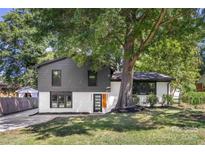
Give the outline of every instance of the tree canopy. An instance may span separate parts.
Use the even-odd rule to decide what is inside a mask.
[[[122,64],[122,79],[119,97],[117,107],[125,107],[132,103],[132,76],[135,64],[139,59],[141,63],[140,70],[154,70],[166,73],[176,76],[179,82],[189,81],[193,82],[197,75],[196,71],[194,71],[197,66],[191,67],[192,64],[195,64],[196,59],[191,57],[196,56],[196,48],[197,42],[201,40],[204,36],[204,11],[197,9],[42,9],[33,11],[36,16],[35,25],[39,25],[40,35],[43,36],[51,33],[57,37],[56,48],[60,54],[71,56],[76,59],[82,62],[92,59],[93,65],[97,68],[100,66],[112,64],[113,58],[114,61]],[[166,57],[169,61],[165,64],[162,57]],[[168,67],[170,71],[165,71]],[[149,64],[153,61],[153,65]],[[158,67],[155,70],[154,66]],[[186,61],[191,60],[190,63]]]
[[[3,76],[6,83],[7,82],[15,87],[31,85],[29,86],[36,86],[37,75],[34,68],[37,63],[41,57],[45,55],[45,50],[48,46],[46,41],[37,43],[33,36],[36,32],[36,28],[29,24],[33,19],[32,14],[27,12],[29,11],[25,9],[14,9],[3,17],[4,20],[0,22],[0,58],[1,56],[0,63],[0,72]]]
[[[180,42],[176,40],[166,39],[165,40],[157,42],[151,47],[149,48],[147,53],[143,54],[140,59],[135,65],[135,69],[141,71],[152,71],[161,73],[169,75],[175,78],[176,80],[172,82],[173,93],[174,89],[178,88],[185,92],[186,91],[194,90],[195,88],[195,83],[198,78],[199,78],[200,66],[202,63],[199,50],[196,45],[191,45],[186,42]]]
[[[14,69],[17,74],[37,62],[45,51],[45,47],[51,46],[56,57],[65,56],[71,57],[80,64],[90,61],[94,70],[98,69],[105,65],[110,66],[115,70],[121,68],[122,74],[122,79],[119,97],[117,107],[121,108],[132,104],[132,85],[134,68],[138,70],[162,72],[172,76],[177,79],[174,85],[185,87],[187,82],[193,83],[198,76],[197,72],[198,62],[197,44],[204,36],[204,11],[201,9],[148,9],[137,8],[133,9],[29,9],[17,10],[5,17],[5,21],[1,23],[0,27],[1,31],[0,33],[1,45],[0,49],[2,52],[1,68],[6,76],[6,71],[12,77]],[[50,38],[49,42],[46,41]]]

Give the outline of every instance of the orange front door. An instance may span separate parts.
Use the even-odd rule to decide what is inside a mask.
[[[102,107],[105,108],[107,107],[107,94],[102,94]]]

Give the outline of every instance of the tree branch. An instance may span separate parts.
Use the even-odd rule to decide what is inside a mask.
[[[148,44],[151,40],[152,41],[156,33],[160,26],[161,25],[166,13],[166,9],[163,8],[163,10],[162,8],[158,19],[154,25],[153,26],[151,31],[148,36],[141,44],[139,50],[139,52],[143,50]]]
[[[174,21],[176,19],[182,16],[182,15],[187,16],[189,16],[189,14],[188,10],[184,10],[184,12],[180,12],[177,14],[171,17],[167,20],[165,20],[165,21],[161,23],[161,25],[166,23],[170,23]]]

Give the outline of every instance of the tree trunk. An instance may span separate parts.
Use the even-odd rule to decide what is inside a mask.
[[[125,12],[126,21],[127,25],[125,39],[124,46],[123,69],[121,76],[121,83],[120,90],[118,98],[118,103],[117,101],[116,109],[124,108],[133,104],[132,96],[133,76],[133,71],[134,65],[137,59],[138,59],[141,52],[144,51],[145,47],[151,42],[160,26],[160,25],[162,22],[166,13],[166,9],[161,9],[161,11],[159,17],[156,22],[151,29],[151,31],[147,37],[146,39],[142,40],[139,47],[138,52],[134,52],[134,45],[136,32],[134,28],[133,21],[136,17],[135,11],[128,12],[130,11]]]
[[[121,83],[120,90],[118,98],[118,101],[116,105],[116,109],[124,108],[132,105],[133,104],[132,95],[133,77],[133,70],[136,59],[137,61],[138,56],[134,51],[134,44],[135,40],[133,26],[129,24],[128,23],[126,31],[126,35],[124,44],[123,49],[124,47],[123,65],[121,77]],[[129,21],[130,19],[130,15],[127,20]],[[136,14],[132,14],[133,16]]]
[[[123,65],[123,69],[121,77],[121,83],[119,95],[118,100],[116,107],[117,109],[122,108],[126,108],[124,107],[131,106],[133,104],[132,95],[133,78],[133,65],[134,67],[132,60],[128,60],[125,58],[124,57]]]

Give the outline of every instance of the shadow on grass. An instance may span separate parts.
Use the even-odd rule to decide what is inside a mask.
[[[147,123],[141,123],[135,118],[132,116],[137,114],[117,113],[119,114],[114,113],[116,114],[110,114],[94,116],[76,117],[69,117],[65,118],[61,117],[56,118],[48,122],[35,125],[31,126],[27,129],[27,133],[37,133],[39,137],[38,139],[43,139],[48,137],[51,135],[62,137],[76,134],[81,135],[81,134],[88,135],[92,135],[89,131],[106,130],[111,131],[122,132],[136,130],[134,131],[140,130],[144,130],[155,129],[155,127],[154,126]]]
[[[185,128],[189,129],[190,128],[205,128],[205,112],[188,109],[184,110],[180,110],[177,108],[171,108],[167,109],[164,109],[167,111],[159,110],[153,110],[151,114],[152,114],[152,118],[151,119],[149,119],[153,121],[155,125],[159,125],[171,127],[174,126],[182,128],[182,129]]]
[[[53,136],[62,137],[76,134],[81,135],[81,134],[86,135],[92,135],[93,132],[100,130],[104,130],[120,132],[132,131],[149,130],[158,128],[166,126],[170,127],[175,126],[182,128],[191,128],[195,127],[200,128],[205,128],[205,116],[203,112],[188,110],[181,110],[174,108],[170,108],[168,109],[152,109],[148,111],[145,111],[137,113],[120,113],[110,114],[95,116],[73,117],[69,117],[65,118],[59,117],[52,120],[48,122],[32,126],[29,127],[26,131],[29,133],[36,133],[38,137],[37,139],[43,139],[47,138],[52,135]],[[145,120],[141,120],[141,118],[145,118]]]

